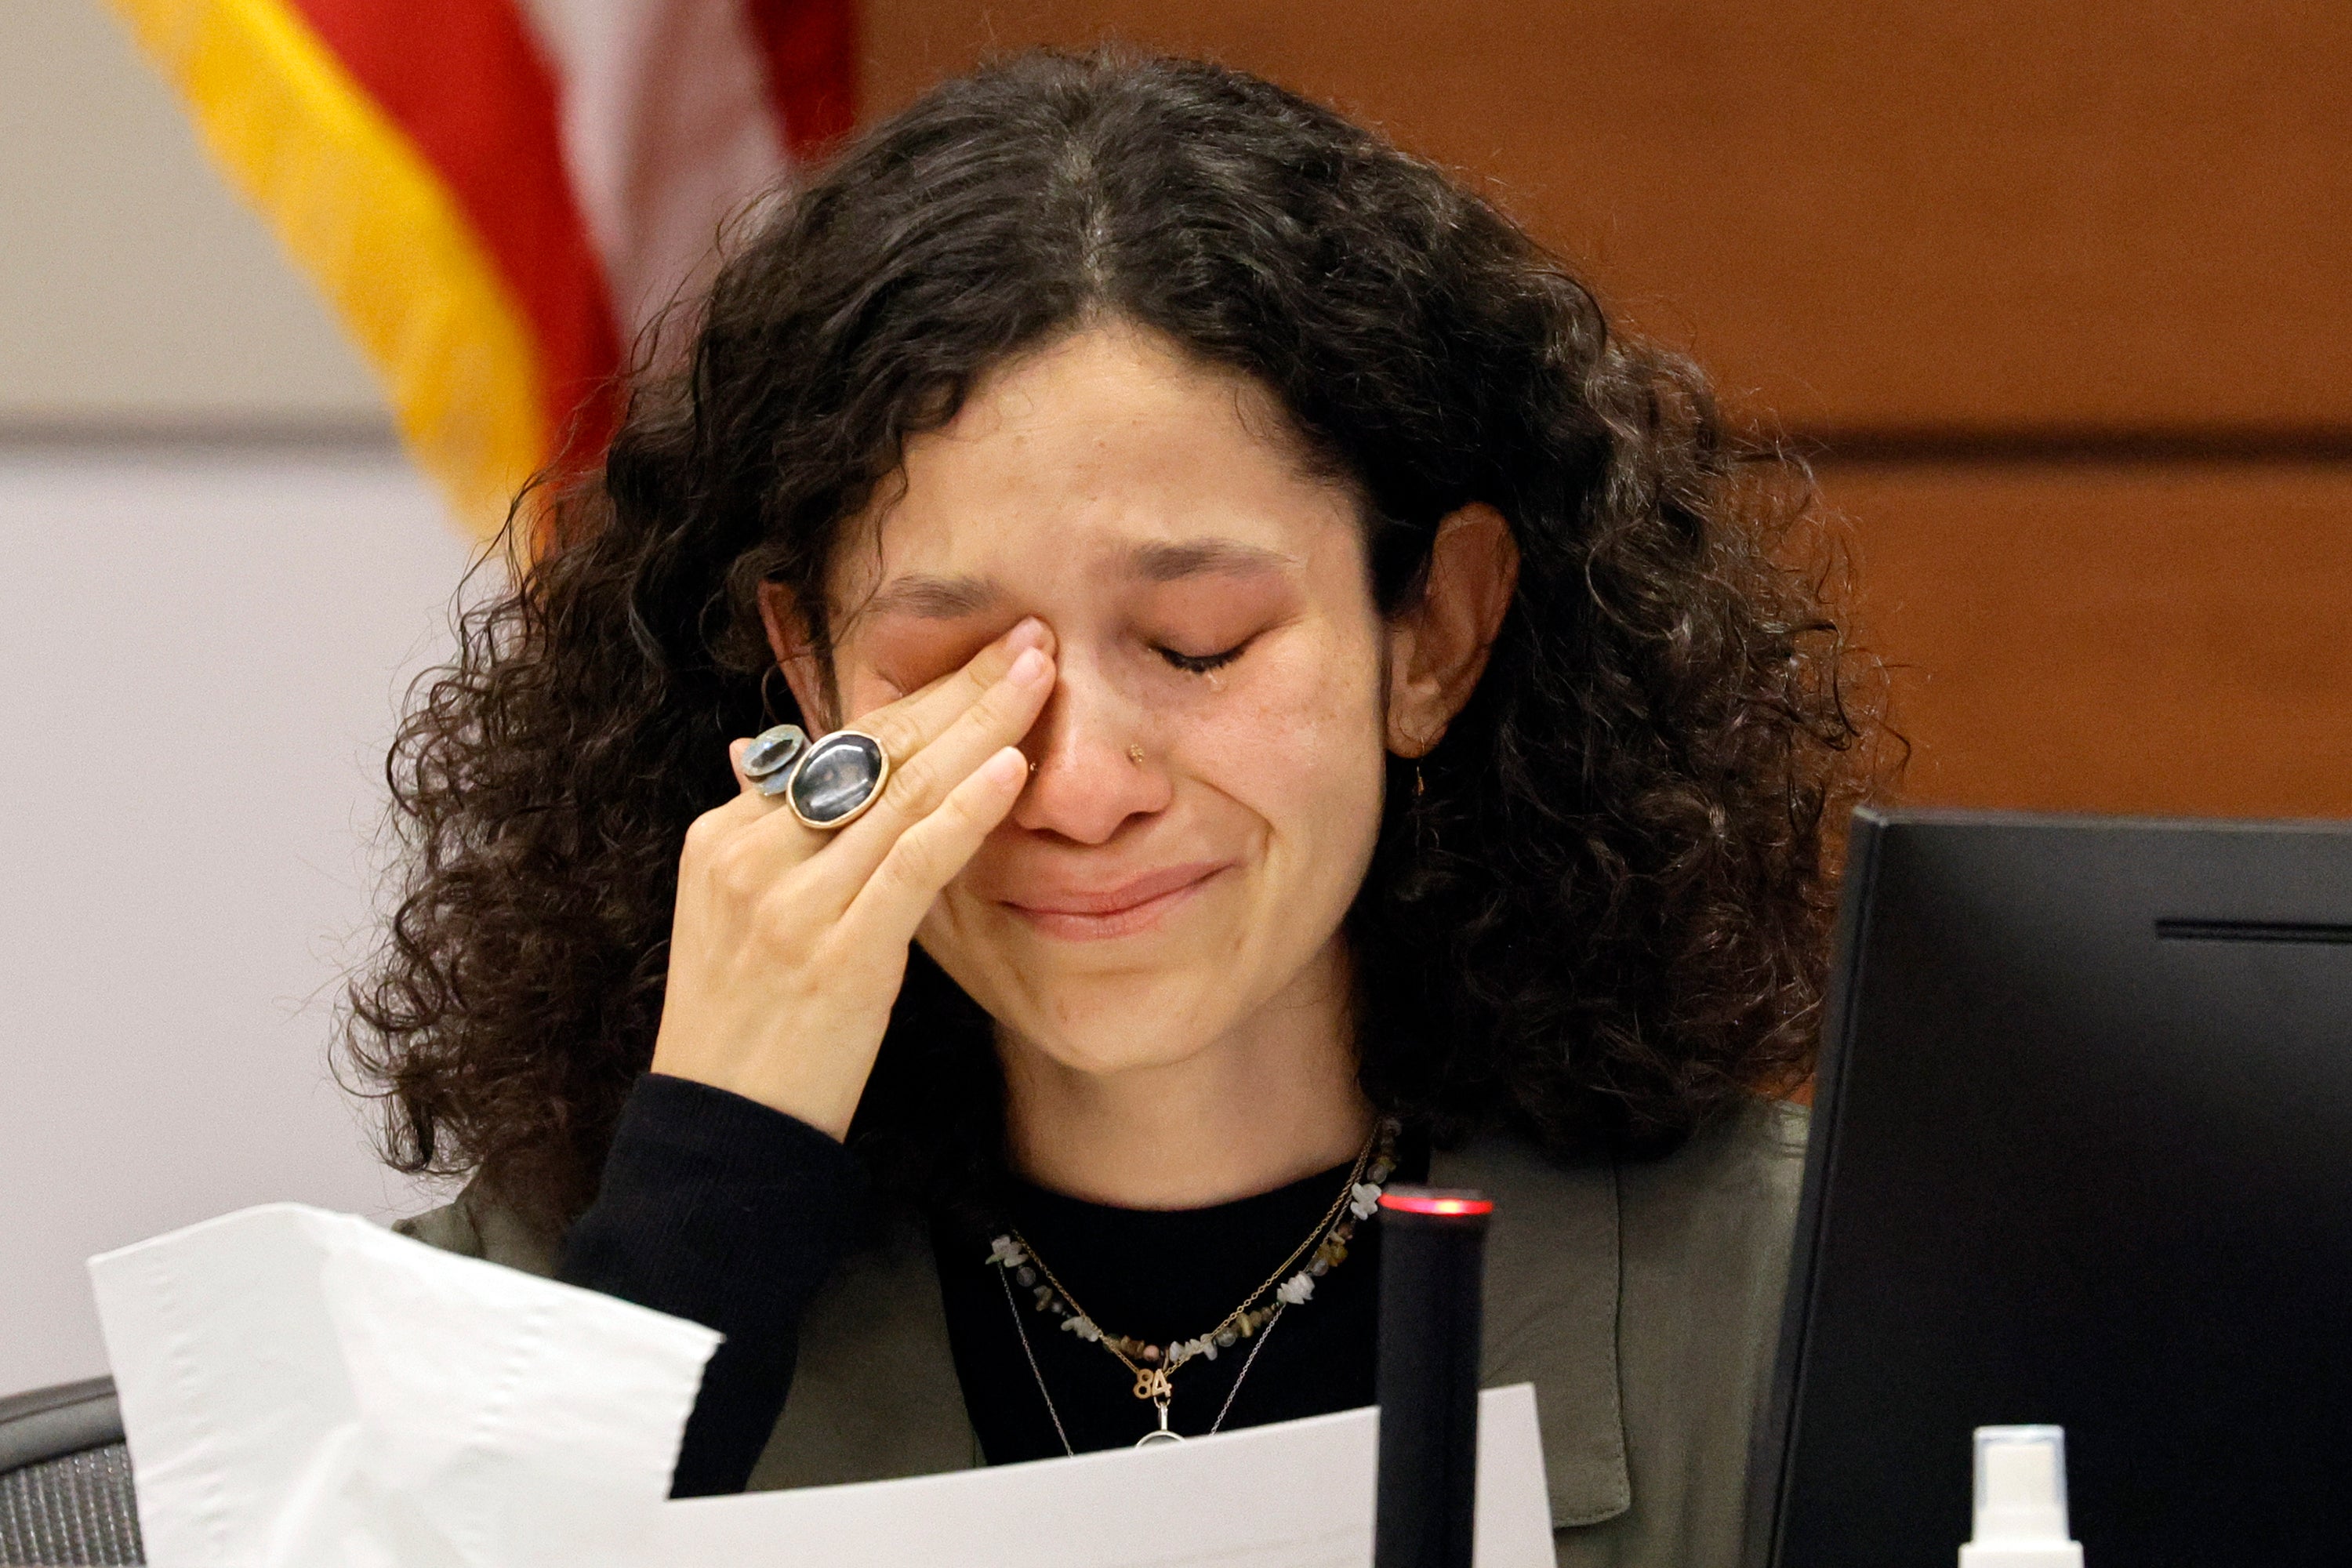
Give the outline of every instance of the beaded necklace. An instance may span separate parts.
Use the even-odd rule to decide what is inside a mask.
[[[1133,1394],[1155,1406],[1159,1426],[1140,1438],[1137,1446],[1183,1439],[1168,1426],[1173,1373],[1196,1358],[1212,1361],[1244,1340],[1260,1341],[1284,1310],[1310,1299],[1316,1281],[1346,1258],[1357,1225],[1375,1213],[1383,1185],[1394,1171],[1398,1122],[1382,1117],[1369,1134],[1329,1209],[1286,1259],[1227,1316],[1203,1335],[1160,1345],[1103,1331],[1016,1229],[994,1237],[986,1263],[999,1268],[1030,1365],[1067,1452],[1070,1446],[1028,1343],[1026,1329],[1011,1292],[1015,1283],[1030,1293],[1034,1311],[1058,1318],[1061,1329],[1105,1348],[1134,1376]],[[1255,1344],[1216,1419],[1218,1427],[1255,1357]]]

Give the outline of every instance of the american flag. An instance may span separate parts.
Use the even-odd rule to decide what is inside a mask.
[[[640,327],[708,268],[719,224],[850,128],[856,109],[853,0],[112,0],[145,50],[181,95],[212,153],[327,296],[380,374],[406,443],[472,527],[495,527],[522,479],[558,456],[593,455],[614,416],[613,380]]]

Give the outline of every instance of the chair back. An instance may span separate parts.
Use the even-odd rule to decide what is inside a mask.
[[[0,1564],[136,1564],[144,1563],[132,1478],[113,1383],[110,1377],[37,1390],[0,1400]]]

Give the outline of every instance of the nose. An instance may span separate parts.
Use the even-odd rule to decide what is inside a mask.
[[[1129,821],[1149,816],[1167,807],[1171,793],[1170,779],[1143,742],[1149,727],[1143,709],[1113,688],[1078,650],[1065,648],[1055,691],[1023,744],[1035,767],[1011,818],[1022,829],[1089,846],[1108,842]]]

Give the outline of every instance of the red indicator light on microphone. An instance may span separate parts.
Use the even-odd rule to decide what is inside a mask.
[[[1490,1215],[1495,1207],[1491,1200],[1482,1198],[1391,1192],[1383,1194],[1380,1200],[1381,1208],[1430,1215]]]

